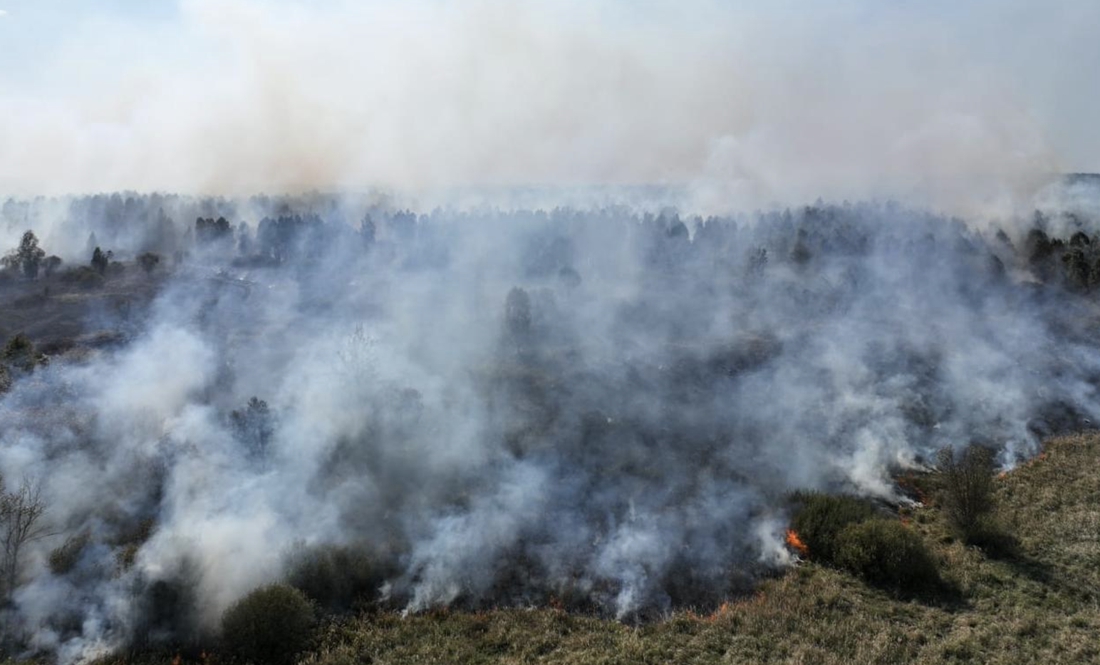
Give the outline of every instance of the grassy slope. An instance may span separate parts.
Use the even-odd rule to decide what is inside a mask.
[[[996,561],[954,539],[934,505],[913,510],[910,524],[924,536],[940,561],[943,574],[958,593],[932,600],[903,599],[869,587],[848,575],[808,562],[779,578],[765,581],[754,598],[733,603],[707,617],[681,612],[663,622],[637,627],[545,609],[480,613],[444,612],[402,618],[393,614],[369,614],[325,627],[318,637],[317,650],[304,659],[310,663],[669,663],[952,663],[1100,662],[1100,463],[1100,434],[1070,436],[1049,441],[1043,457],[998,479],[999,520],[1020,539],[1017,551]]]

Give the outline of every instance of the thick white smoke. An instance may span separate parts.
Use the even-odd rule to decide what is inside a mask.
[[[979,442],[999,447],[1005,463],[1034,452],[1038,437],[1096,416],[1100,353],[1087,333],[1091,300],[1056,285],[1029,238],[976,232],[959,221],[889,205],[827,206],[734,219],[687,220],[637,215],[624,208],[549,212],[440,211],[421,217],[374,207],[366,224],[360,202],[315,198],[295,205],[326,210],[325,219],[269,221],[223,240],[172,233],[182,254],[149,306],[97,311],[85,325],[122,331],[129,341],[79,357],[63,357],[18,380],[2,401],[0,469],[6,479],[40,478],[54,537],[34,542],[8,617],[32,646],[75,660],[133,640],[181,639],[214,630],[223,608],[253,587],[284,576],[288,554],[320,545],[353,546],[372,558],[380,602],[414,611],[431,607],[545,603],[553,598],[620,617],[652,616],[678,604],[704,605],[747,589],[757,571],[783,564],[786,493],[799,489],[846,490],[896,500],[889,472],[921,465],[937,448]],[[73,216],[128,256],[155,241],[148,234],[120,231],[112,210],[156,217],[161,206],[248,216],[295,203],[148,198],[111,208],[110,200],[70,201]],[[77,536],[88,540],[69,570],[49,565],[50,551]],[[105,298],[134,292],[149,279],[134,267],[109,281]],[[1047,228],[1090,228],[1087,216],[1043,221]]]
[[[1085,423],[1099,412],[1100,354],[1089,330],[1099,266],[1095,183],[1055,178],[1062,172],[1096,170],[1095,89],[1100,5],[1085,0],[948,3],[809,3],[434,2],[191,0],[142,5],[7,0],[0,19],[0,240],[7,249],[33,228],[47,251],[79,267],[99,245],[129,264],[99,291],[41,289],[4,273],[0,294],[31,337],[59,354],[0,396],[0,475],[40,481],[50,536],[30,544],[12,600],[0,617],[12,640],[71,663],[125,644],[187,639],[212,632],[223,609],[254,586],[286,576],[293,554],[344,545],[370,560],[374,600],[398,608],[543,604],[552,600],[618,617],[651,617],[678,605],[707,605],[749,588],[757,573],[788,562],[782,541],[788,492],[806,487],[896,499],[889,472],[921,465],[940,446],[995,445],[1006,465],[1032,452],[1042,434]],[[160,252],[161,265],[147,278],[131,260],[144,251]],[[899,200],[908,204],[800,205],[818,199]],[[201,228],[191,220],[223,216],[237,229]],[[185,192],[177,194],[66,196],[99,191]],[[1056,247],[1031,225],[1068,241]]]
[[[976,2],[964,8],[848,2],[820,6],[789,2],[766,4],[699,2],[673,6],[614,2],[513,3],[484,0],[457,5],[432,2],[281,2],[185,0],[152,16],[75,7],[67,13],[37,15],[31,6],[0,23],[15,38],[22,26],[46,46],[8,46],[20,66],[3,74],[9,82],[0,98],[0,192],[34,194],[121,190],[247,193],[385,187],[421,193],[441,187],[666,183],[690,188],[695,207],[709,212],[812,200],[890,196],[960,209],[1005,208],[1057,172],[1095,168],[1095,147],[1083,138],[1097,103],[1086,78],[1099,53],[1087,30],[1099,20],[1095,3]]]

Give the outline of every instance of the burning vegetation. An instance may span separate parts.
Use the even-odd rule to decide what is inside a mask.
[[[10,600],[5,609],[8,652],[80,660],[102,648],[210,645],[256,588],[330,617],[365,611],[418,613],[536,606],[639,623],[690,610],[723,620],[793,558],[854,575],[887,594],[951,597],[951,572],[921,534],[926,510],[942,511],[952,537],[993,554],[1020,545],[996,514],[994,473],[1033,455],[1042,436],[1084,427],[1095,417],[1100,349],[1090,332],[1100,313],[1090,285],[1078,281],[1081,262],[1094,263],[1091,217],[1046,214],[987,231],[936,214],[879,204],[822,205],[745,217],[699,219],[627,209],[411,212],[342,197],[230,200],[115,196],[71,199],[60,221],[40,203],[8,201],[2,215],[19,240],[0,275],[3,388],[0,473],[40,486],[40,526],[6,569]]]
[[[787,528],[786,533],[786,544],[802,557],[805,558],[809,557],[809,549],[795,530]]]

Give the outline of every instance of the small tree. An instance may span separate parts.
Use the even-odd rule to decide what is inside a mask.
[[[32,231],[28,230],[23,235],[19,246],[3,259],[6,266],[20,270],[27,279],[37,279],[39,268],[45,256],[45,252],[38,245],[38,239]]]
[[[104,275],[109,265],[112,254],[110,251],[104,252],[97,246],[94,250],[91,261],[91,265],[100,275]]]
[[[61,258],[55,255],[51,255],[43,261],[42,265],[45,275],[47,278],[56,272],[63,262]]]
[[[0,480],[0,575],[3,581],[5,602],[9,602],[18,582],[20,559],[24,546],[28,543],[48,535],[40,521],[45,511],[45,504],[41,497],[40,485],[25,478],[18,489],[10,492],[3,488]]]
[[[94,249],[98,247],[98,241],[95,233],[91,232],[87,240],[86,245],[85,254],[92,253]]]
[[[361,222],[359,232],[361,238],[363,242],[364,247],[369,248],[374,245],[376,238],[376,226],[373,220],[368,213]]]
[[[808,234],[804,228],[798,229],[795,242],[790,254],[791,261],[799,266],[804,266],[814,257],[808,245]]]
[[[760,247],[755,249],[749,254],[747,272],[750,277],[757,278],[761,276],[767,268],[768,260],[768,253],[766,248]]]
[[[249,401],[244,409],[232,411],[230,418],[235,436],[244,446],[250,457],[257,460],[262,461],[267,458],[271,441],[274,435],[275,427],[274,417],[266,402],[254,396]]]
[[[146,273],[151,273],[160,262],[160,257],[157,253],[147,252],[138,256],[138,262]]]
[[[527,292],[519,287],[513,287],[507,295],[505,303],[505,323],[508,334],[512,337],[518,339],[527,337],[531,332],[532,324],[531,301]]]
[[[938,453],[938,470],[942,484],[942,504],[952,524],[968,541],[978,533],[983,520],[991,513],[994,507],[993,497],[995,464],[994,451],[988,447],[972,444],[959,453],[947,447]]]

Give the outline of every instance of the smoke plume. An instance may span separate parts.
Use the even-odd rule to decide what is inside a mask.
[[[1100,56],[1088,28],[1100,19],[1094,2],[974,2],[964,8],[851,1],[824,8],[789,2],[767,4],[700,2],[670,7],[612,2],[512,3],[484,0],[454,5],[432,2],[279,2],[186,0],[143,10],[92,10],[76,2],[64,12],[24,7],[1,22],[13,68],[1,74],[0,113],[0,191],[27,195],[125,190],[239,194],[386,187],[423,196],[453,187],[667,184],[691,189],[692,208],[707,213],[781,204],[887,196],[969,212],[1018,204],[1054,174],[1097,169],[1089,128],[1098,105],[1088,74]]]
[[[356,602],[403,611],[554,604],[629,621],[656,618],[677,607],[712,607],[792,561],[784,540],[791,491],[849,491],[899,504],[893,472],[924,467],[938,449],[991,445],[1007,467],[1034,453],[1042,436],[1091,424],[1100,410],[1095,288],[1100,284],[1100,208],[1095,177],[1061,175],[1098,169],[1095,86],[1100,8],[1095,2],[841,3],[763,3],[467,2],[189,0],[167,3],[8,2],[0,17],[0,241],[7,254],[0,275],[0,489],[27,488],[46,511],[1,588],[3,644],[74,663],[125,647],[207,639],[227,606],[261,584],[288,579],[330,611],[350,611]]]
[[[230,602],[261,584],[295,574],[294,559],[341,547],[370,562],[364,592],[376,602],[413,612],[439,606],[473,607],[559,603],[622,618],[652,617],[677,606],[705,606],[750,589],[754,577],[790,561],[783,543],[788,493],[800,489],[849,491],[900,502],[889,474],[922,466],[937,449],[977,442],[997,447],[1004,465],[1033,453],[1041,435],[1090,422],[1099,409],[1100,354],[1088,331],[1096,311],[1074,261],[1093,262],[1095,217],[1063,212],[1015,222],[1022,231],[979,231],[954,219],[891,204],[825,205],[737,218],[681,218],[671,211],[656,216],[618,207],[556,211],[440,210],[422,216],[359,200],[317,196],[311,199],[90,198],[69,200],[70,221],[116,250],[103,291],[66,291],[57,302],[91,301],[84,328],[114,332],[106,343],[63,345],[42,328],[43,345],[71,349],[16,381],[4,399],[0,467],[5,479],[40,478],[52,537],[33,542],[7,614],[32,649],[56,651],[67,661],[126,643],[209,634]],[[165,209],[184,216],[203,210],[245,222],[237,228],[204,217],[188,229],[168,219]],[[170,265],[146,274],[127,258],[152,248]],[[60,203],[9,204],[16,225]],[[54,560],[76,540],[66,567]],[[1069,245],[1048,238],[1077,229]]]

